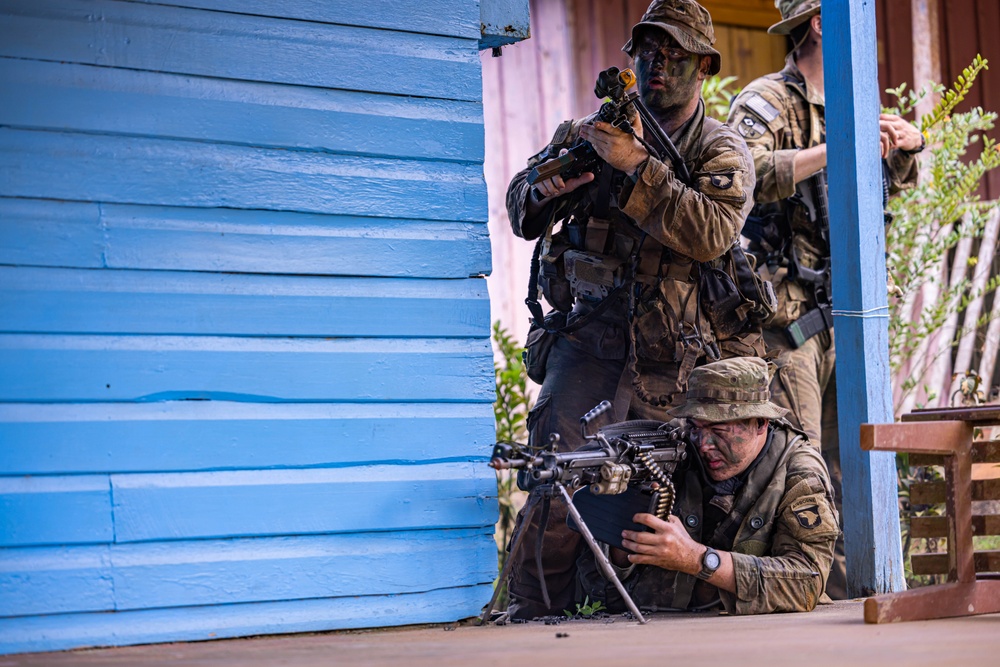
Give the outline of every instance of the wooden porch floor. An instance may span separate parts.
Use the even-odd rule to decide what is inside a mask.
[[[713,614],[653,614],[645,627],[618,616],[604,620],[566,621],[554,626],[536,622],[498,627],[476,627],[471,621],[447,626],[427,626],[160,645],[0,657],[0,667],[90,667],[94,666],[167,667],[192,664],[201,667],[260,667],[278,665],[305,667],[356,665],[407,667],[546,665],[576,665],[587,667],[614,665],[738,665],[742,667],[766,667],[844,665],[852,667],[903,665],[909,667],[954,665],[995,667],[1000,664],[1000,614],[954,619],[883,625],[864,625],[861,601],[822,606],[812,613],[743,617],[717,616]]]

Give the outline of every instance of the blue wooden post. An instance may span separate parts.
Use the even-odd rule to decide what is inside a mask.
[[[878,118],[879,108],[874,1],[824,2],[823,12],[826,103],[834,310],[837,353],[837,374],[841,459],[843,477],[845,541],[849,591],[856,596],[902,590],[904,586],[893,453],[860,451],[859,426],[863,423],[887,423],[893,421],[888,350],[888,316]]]

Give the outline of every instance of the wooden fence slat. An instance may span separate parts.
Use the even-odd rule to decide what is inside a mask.
[[[402,463],[476,459],[485,460],[490,454],[495,436],[493,407],[487,403],[420,404],[416,403],[369,404],[363,403],[246,403],[223,401],[170,401],[145,403],[32,404],[0,403],[0,475],[38,475],[126,472],[155,472],[316,467],[398,462]]]
[[[486,224],[362,218],[298,213],[98,204],[0,198],[0,264],[92,268],[148,269],[289,274],[411,277],[416,278],[459,278],[490,273],[490,248]]]
[[[911,555],[911,563],[914,575],[922,575],[945,574],[949,572],[949,559],[947,553],[925,553]],[[975,572],[1000,572],[1000,550],[974,551]]]
[[[114,589],[108,545],[94,546],[0,549],[0,617],[45,614],[60,614],[90,611],[104,611],[114,609]]]
[[[219,76],[234,79],[472,101],[481,100],[481,80],[477,43],[467,39],[304,22],[109,0],[37,0],[29,3],[1,0],[0,11],[5,17],[0,27],[0,55],[22,59],[54,61],[180,74]]]
[[[1000,440],[991,440],[989,441],[973,441],[971,452],[971,460],[973,464],[1000,463]],[[909,454],[908,461],[910,466],[930,466],[935,465],[939,466],[944,464],[944,457],[937,455]]]
[[[115,536],[117,543],[182,539],[442,528],[486,527],[497,520],[496,505],[485,500],[496,495],[495,479],[484,473],[485,463],[444,463],[428,465],[363,466],[351,468],[159,474],[115,475],[111,477],[114,498]]]
[[[910,502],[914,505],[925,505],[942,503],[946,502],[946,482],[916,482],[910,485]],[[975,480],[971,481],[972,500],[975,501],[1000,499],[1000,479],[991,479],[989,480]]]
[[[253,402],[290,401],[432,401],[493,402],[495,390],[489,341],[484,339],[283,339],[152,336],[74,336],[0,334],[0,345],[0,402],[156,401],[161,400],[243,400]]]
[[[22,477],[0,477],[0,547],[11,547],[56,544],[64,545],[111,542],[115,535],[112,517],[111,486],[107,475],[82,475],[84,476]]]
[[[0,87],[6,91],[5,103],[0,106],[0,124],[22,128],[176,139],[348,154],[482,163],[484,150],[482,107],[478,103],[391,96],[345,91],[146,72],[104,67],[0,58]]]
[[[383,217],[401,217],[479,222],[487,220],[487,202],[481,165],[380,159],[202,143],[196,145],[169,140],[54,133],[0,128],[0,170],[6,177],[0,184],[0,196],[120,203],[275,210]]]
[[[457,3],[450,0],[423,0],[419,3],[407,3],[406,12],[400,12],[397,0],[369,0],[364,3],[331,3],[326,0],[283,0],[277,4],[268,0],[135,0],[154,4],[215,10],[241,14],[378,28],[463,37],[479,40],[480,34],[480,14],[477,3]]]
[[[92,333],[107,334],[368,337],[473,337],[489,330],[489,302],[484,279],[428,280],[329,278],[220,274],[0,267],[0,312],[4,312],[0,333]]]
[[[910,537],[915,538],[948,538],[948,516],[925,516],[923,517],[914,517],[910,519]],[[972,533],[977,536],[992,535],[1000,535],[1000,515],[972,515]]]
[[[265,634],[294,633],[432,623],[443,623],[476,616],[491,595],[492,583],[471,582],[448,588],[415,595],[366,596],[265,603],[253,603],[111,613],[52,615],[0,620],[0,653],[61,650],[96,645],[119,645],[215,639]]]

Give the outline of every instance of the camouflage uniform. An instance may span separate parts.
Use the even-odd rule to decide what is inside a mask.
[[[634,321],[629,319],[628,288],[599,299],[577,293],[565,317],[571,325],[600,306],[602,312],[577,330],[549,338],[551,347],[543,361],[544,382],[527,424],[532,445],[544,444],[549,433],[561,434],[560,449],[572,451],[582,444],[579,417],[604,400],[615,399],[616,413],[623,418],[662,418],[662,410],[683,392],[683,375],[706,357],[678,337],[677,320],[693,314],[700,332],[714,341],[721,356],[762,354],[760,327],[727,337],[717,335],[699,305],[699,274],[722,265],[752,205],[754,170],[744,142],[733,129],[706,116],[701,103],[692,118],[671,136],[696,184],[692,188],[679,181],[672,164],[652,157],[631,177],[615,171],[621,186],[613,189],[610,204],[599,211],[599,176],[594,182],[552,202],[535,218],[525,217],[530,187],[526,180],[531,167],[576,144],[581,120],[561,124],[548,147],[529,160],[528,168],[514,176],[507,192],[508,214],[515,234],[528,240],[542,237],[544,261],[567,250],[584,251],[609,262],[636,263],[635,282],[648,297],[637,298]],[[529,529],[509,580],[512,616],[529,618],[565,610],[576,600],[575,561],[581,545],[579,536],[566,527],[564,504],[555,501],[550,508],[541,563],[552,604],[545,608],[535,558],[537,526],[524,527],[519,518],[517,530]],[[718,53],[710,47],[715,38],[708,13],[692,0],[654,0],[642,22],[666,29],[691,52],[713,55],[712,71],[718,71]],[[528,339],[529,356],[547,333],[535,327]],[[562,232],[552,234],[553,223],[562,222]],[[631,54],[631,40],[624,50]]]
[[[745,138],[755,163],[757,179],[755,197],[758,208],[766,213],[777,213],[789,220],[792,236],[790,241],[803,265],[815,269],[830,259],[829,243],[815,224],[809,221],[804,209],[786,201],[796,193],[793,166],[797,151],[826,143],[824,93],[807,82],[795,63],[794,52],[788,55],[784,69],[751,82],[733,102],[728,122]],[[764,335],[769,353],[777,352],[777,371],[770,387],[776,403],[791,409],[790,421],[808,435],[810,441],[821,447],[835,486],[839,509],[841,501],[841,484],[837,420],[834,331],[832,327],[808,339],[800,348],[793,347],[786,334],[786,327],[819,306],[811,285],[789,277],[787,262],[775,262],[774,251],[754,241],[750,246],[762,277],[773,282],[779,309],[765,326]],[[895,148],[884,162],[890,194],[912,185],[917,178],[917,163],[912,155]],[[784,34],[820,11],[820,0],[779,0],[783,21],[770,28],[771,33]],[[841,543],[838,547],[840,565],[831,577],[830,596],[839,599],[847,598]]]
[[[829,476],[819,453],[799,431],[777,417],[787,412],[768,401],[766,364],[760,359],[730,359],[700,367],[691,374],[687,404],[669,411],[671,415],[713,422],[759,417],[771,419],[766,443],[755,461],[735,478],[713,483],[704,471],[697,447],[689,446],[688,466],[674,474],[679,496],[673,513],[682,519],[690,536],[697,542],[732,553],[737,593],[726,592],[693,576],[648,565],[617,569],[624,585],[640,608],[648,610],[708,608],[720,604],[731,614],[750,614],[812,610],[821,597],[833,559],[835,541],[840,532]],[[625,610],[617,590],[605,581],[590,559],[581,558],[580,576],[583,593],[603,601],[614,611]]]

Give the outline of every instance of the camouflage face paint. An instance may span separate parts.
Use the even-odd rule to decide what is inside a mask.
[[[701,83],[698,78],[700,57],[681,49],[672,38],[658,39],[651,35],[645,35],[636,52],[635,62],[639,83],[639,87],[643,100],[654,114],[667,115],[673,111],[685,107],[699,91]]]
[[[757,455],[763,443],[759,440],[756,419],[743,421],[709,424],[695,420],[695,443],[711,478],[716,481],[728,479],[745,470]]]

